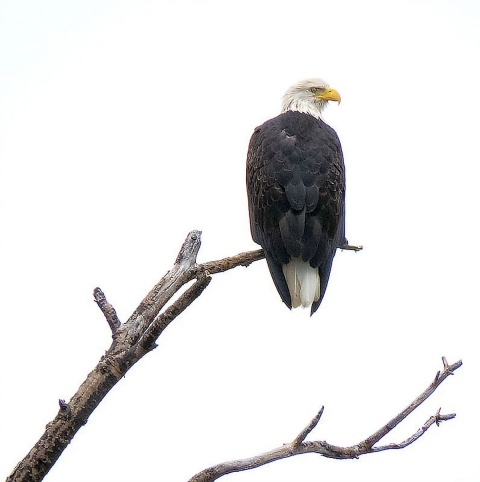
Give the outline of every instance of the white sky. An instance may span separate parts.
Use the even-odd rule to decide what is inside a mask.
[[[313,319],[304,311],[288,312],[279,299],[264,262],[215,277],[206,292],[161,335],[158,348],[141,361],[110,393],[47,476],[48,482],[113,481],[184,481],[212,463],[252,456],[292,440],[324,404],[324,418],[309,438],[347,446],[361,441],[399,412],[431,382],[444,354],[451,363],[461,358],[465,365],[384,442],[399,442],[414,433],[441,405],[443,413],[456,412],[458,418],[430,431],[410,448],[361,457],[355,461],[335,461],[308,454],[224,478],[230,481],[479,481],[478,351],[479,207],[480,3],[476,1],[112,1],[4,1],[0,2],[0,145],[1,283],[0,474],[5,478],[38,439],[58,409],[58,398],[69,400],[110,344],[110,330],[92,299],[93,288],[100,285],[123,321],[171,265],[186,234],[194,228],[204,231],[199,261],[207,261],[257,248],[250,238],[244,180],[246,150],[253,127],[278,114],[281,96],[291,83],[309,76],[322,76],[342,94],[342,104],[329,106],[324,117],[341,136],[347,169],[347,238],[366,247],[362,253],[338,252],[325,301]]]

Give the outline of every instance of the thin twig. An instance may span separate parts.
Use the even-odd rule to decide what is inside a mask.
[[[438,412],[433,416],[431,416],[419,430],[413,435],[402,442],[398,443],[392,443],[387,445],[376,447],[372,447],[371,451],[372,453],[387,450],[401,449],[411,444],[420,438],[431,426],[435,424],[438,426],[441,421],[449,420],[455,418],[456,414],[452,414],[442,415]]]

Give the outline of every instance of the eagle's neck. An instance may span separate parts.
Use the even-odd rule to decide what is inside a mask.
[[[282,109],[282,113],[289,111],[295,111],[311,115],[317,119],[323,120],[321,113],[325,104],[318,102],[313,102],[311,98],[306,98],[308,99],[292,96],[287,95],[283,99]]]

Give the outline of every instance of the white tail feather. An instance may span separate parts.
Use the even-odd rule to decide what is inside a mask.
[[[291,297],[292,307],[295,308],[302,306],[305,308],[311,306],[314,301],[318,301],[320,297],[320,279],[317,268],[312,268],[308,262],[305,262],[298,258],[292,258],[288,264],[282,265],[283,271]]]

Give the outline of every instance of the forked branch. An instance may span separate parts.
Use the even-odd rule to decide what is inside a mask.
[[[433,381],[422,394],[415,398],[409,406],[372,435],[355,445],[348,447],[341,447],[332,445],[324,441],[305,441],[306,437],[317,425],[324,411],[324,406],[312,420],[299,434],[293,441],[270,451],[251,458],[222,463],[204,470],[191,478],[189,482],[212,482],[227,474],[252,469],[272,462],[281,459],[301,454],[314,453],[330,458],[339,459],[348,459],[357,458],[362,455],[387,450],[404,448],[417,440],[434,424],[455,418],[455,414],[440,415],[440,408],[435,415],[430,417],[418,431],[406,440],[397,444],[390,444],[378,447],[373,446],[378,442],[432,394],[444,380],[462,365],[462,360],[450,365],[443,356],[444,368],[442,372],[438,372]]]
[[[125,323],[121,323],[114,308],[108,301],[100,288],[94,289],[94,298],[110,327],[113,340],[111,346],[68,403],[61,399],[59,413],[47,426],[45,432],[27,455],[15,468],[7,480],[8,482],[19,481],[41,481],[51,468],[77,432],[88,420],[91,414],[115,384],[120,381],[129,369],[147,353],[156,347],[155,343],[166,327],[196,299],[210,283],[212,274],[219,273],[240,266],[246,266],[264,257],[262,250],[247,252],[231,257],[198,265],[196,259],[201,243],[201,231],[191,231],[183,244],[172,268],[152,289]],[[165,308],[170,299],[187,284],[195,280],[175,301]]]

